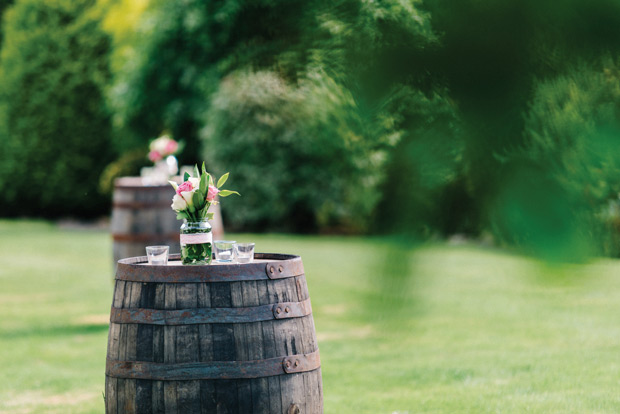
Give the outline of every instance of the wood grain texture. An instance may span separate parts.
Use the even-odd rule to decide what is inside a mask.
[[[264,414],[296,412],[321,414],[323,410],[321,370],[313,367],[305,372],[286,374],[282,366],[284,358],[319,352],[312,313],[287,318],[231,323],[197,323],[176,325],[139,323],[127,320],[110,323],[107,354],[108,366],[116,361],[125,366],[124,360],[132,366],[162,367],[159,376],[129,377],[106,375],[106,414],[136,413],[223,413]],[[239,309],[270,306],[287,302],[301,302],[310,298],[304,275],[280,279],[245,280],[226,282],[170,283],[164,279],[154,282],[116,281],[112,303],[113,308],[133,310],[180,311],[203,309]],[[228,379],[206,379],[194,373],[227,369],[226,364],[242,367],[239,376]],[[196,365],[212,368],[205,371],[189,371],[191,375],[183,374],[183,368]],[[277,372],[259,366],[274,361],[279,367]]]
[[[115,264],[120,259],[144,254],[144,250],[147,245],[156,245],[161,244],[170,245],[173,252],[180,251],[178,235],[179,229],[179,224],[174,213],[169,205],[174,192],[171,186],[141,186],[138,180],[131,184],[121,179],[115,187],[113,195],[113,207],[110,227],[112,235],[116,235],[113,242],[113,256]]]

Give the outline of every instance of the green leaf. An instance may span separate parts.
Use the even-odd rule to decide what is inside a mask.
[[[213,184],[213,177],[209,174],[208,173],[209,179],[209,186],[212,186]]]
[[[241,196],[240,195],[238,192],[230,190],[221,190],[218,194],[218,196],[222,197],[226,197],[231,195],[234,194]]]
[[[204,196],[206,196],[207,193],[208,181],[209,180],[207,176],[208,175],[204,170],[201,177],[200,185],[199,188],[203,195]]]
[[[194,173],[196,178],[200,178],[200,172],[198,168],[198,166],[199,165],[195,164],[194,169]]]
[[[199,191],[197,191],[193,193],[192,198],[195,209],[198,210],[202,209],[204,206],[204,196],[201,195]]]
[[[212,220],[214,215],[214,213],[208,213],[204,216],[209,220]]]
[[[183,181],[187,181],[190,177],[190,175],[187,171],[186,173],[185,171]]]
[[[216,187],[220,188],[220,187],[224,185],[228,178],[229,174],[228,172],[221,176],[217,183]]]
[[[213,215],[213,213],[209,213],[208,210],[212,203],[207,202],[204,209],[202,210],[201,217],[211,219]],[[211,216],[211,218],[208,217]]]
[[[203,160],[202,167],[202,173],[205,174],[207,173],[205,165],[205,163]]]
[[[179,211],[181,212],[177,212],[177,214],[176,218],[180,220],[181,219],[188,219],[189,217],[189,215],[184,211]]]

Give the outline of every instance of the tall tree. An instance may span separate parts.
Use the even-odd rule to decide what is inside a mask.
[[[51,2],[42,2],[35,0],[20,0],[6,13],[0,69],[0,193],[0,210],[3,214],[47,216],[73,215],[82,216],[95,216],[106,211],[109,201],[97,192],[99,174],[111,157],[110,144],[111,126],[102,90],[109,77],[108,59],[109,38],[100,28],[100,20],[93,0],[59,0]]]

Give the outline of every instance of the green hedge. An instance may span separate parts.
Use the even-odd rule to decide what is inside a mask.
[[[589,253],[593,250],[617,256],[620,252],[618,233],[618,214],[614,214],[613,203],[617,203],[620,186],[620,147],[617,140],[620,135],[620,68],[609,59],[604,65],[575,67],[560,76],[537,83],[535,93],[526,117],[525,132],[525,146],[522,157],[536,165],[531,171],[537,173],[527,179],[520,179],[521,198],[517,202],[524,207],[520,219],[523,223],[512,220],[513,226],[506,229],[513,237],[519,237],[524,244],[550,251],[562,246],[566,252]],[[519,195],[519,191],[513,191],[512,199]]]
[[[620,70],[613,62],[607,62],[604,67],[598,68],[582,67],[571,71],[567,74],[547,81],[539,82],[527,117],[526,132],[528,153],[534,160],[549,166],[557,180],[574,195],[584,199],[593,206],[599,205],[611,198],[616,198],[620,189],[620,149],[617,136],[620,131]]]
[[[109,39],[100,29],[94,0],[56,0],[52,2],[33,0],[20,0],[6,12],[4,23],[4,38],[0,66],[0,202],[0,213],[6,215],[62,216],[75,215],[82,217],[95,216],[107,211],[109,200],[98,192],[99,177],[104,167],[112,158],[110,147],[111,127],[101,88],[108,82],[109,74],[108,65]]]
[[[299,33],[307,26],[303,20],[307,3],[302,0],[233,0],[224,2],[211,0],[152,0],[135,24],[136,35],[126,44],[132,53],[120,48],[117,60],[122,61],[115,73],[115,83],[109,94],[118,124],[123,130],[122,139],[115,139],[115,145],[123,151],[142,146],[150,139],[168,130],[175,139],[184,141],[186,145],[179,158],[184,165],[200,162],[199,134],[202,113],[207,109],[211,94],[215,91],[222,76],[244,66],[266,67],[275,64],[274,57],[298,41]]]
[[[204,142],[204,155],[210,169],[218,175],[230,170],[231,187],[239,191],[242,196],[226,199],[222,206],[228,226],[250,230],[311,231],[321,230],[358,231],[365,229],[370,212],[378,200],[376,189],[378,171],[382,157],[368,146],[356,105],[349,93],[323,73],[312,74],[297,85],[288,84],[273,72],[244,72],[234,74],[223,81],[212,102],[212,106],[205,119]]]

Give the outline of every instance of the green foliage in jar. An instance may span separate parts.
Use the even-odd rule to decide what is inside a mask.
[[[180,230],[181,238],[181,260],[183,265],[201,265],[211,263],[212,257],[212,229],[207,218],[192,222],[185,220]],[[191,239],[197,236],[199,240]]]

